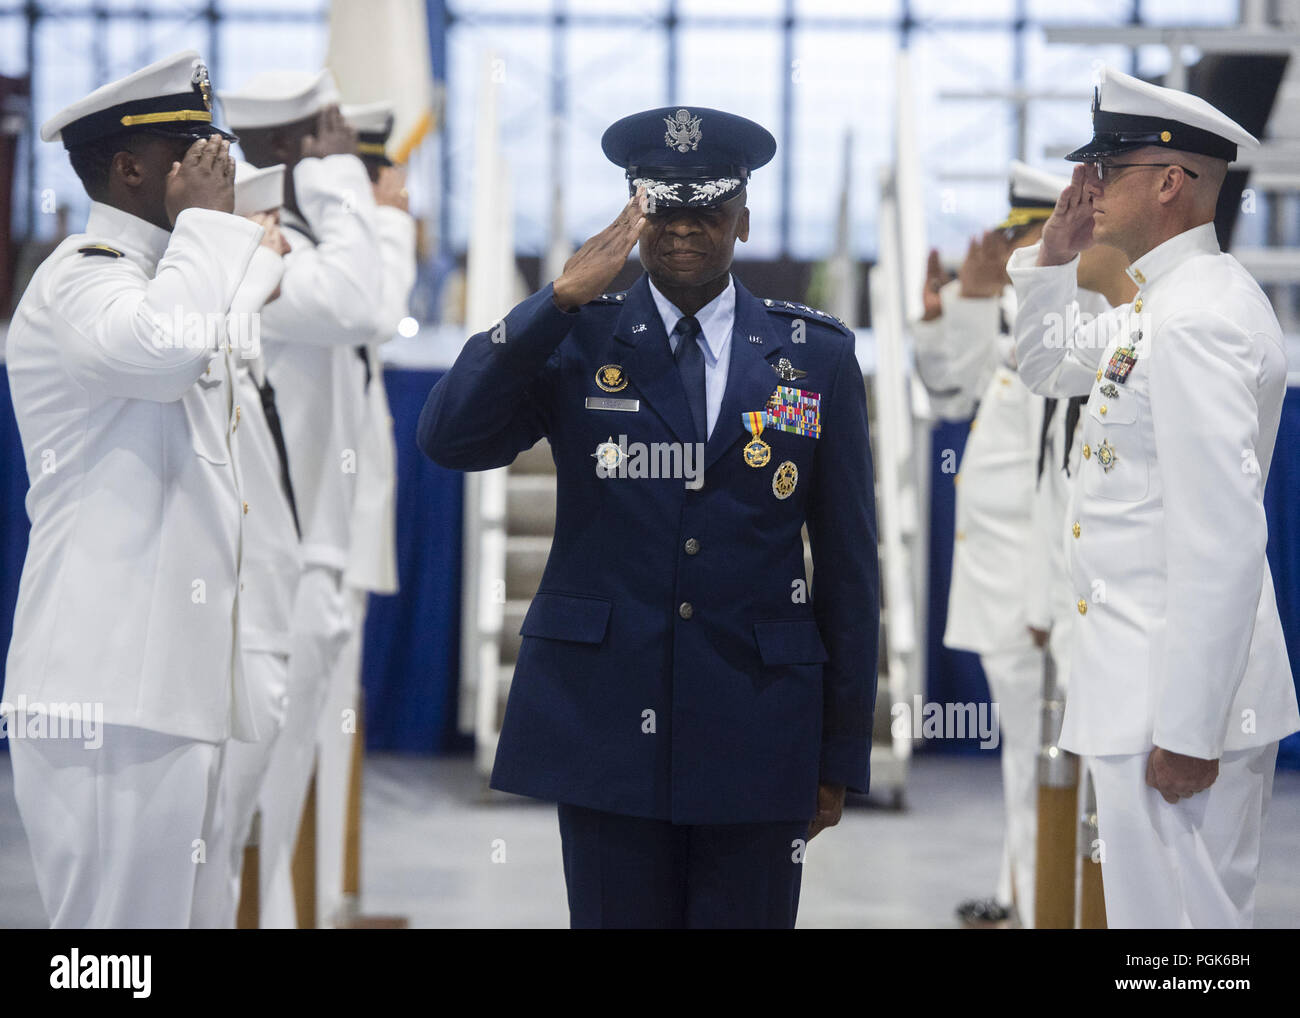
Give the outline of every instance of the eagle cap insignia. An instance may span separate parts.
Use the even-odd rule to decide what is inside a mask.
[[[665,136],[665,145],[682,153],[696,150],[702,138],[701,117],[692,116],[688,109],[678,109],[673,116],[664,118],[667,129]]]
[[[205,64],[200,60],[194,61],[191,83],[201,96],[207,111],[212,112],[212,93],[209,75]]]

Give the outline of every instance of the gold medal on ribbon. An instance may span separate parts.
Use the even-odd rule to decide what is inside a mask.
[[[743,448],[743,453],[746,464],[752,468],[761,468],[769,462],[771,454],[771,447],[759,437],[763,430],[764,411],[746,412],[742,415],[744,425],[752,435],[752,440]]]

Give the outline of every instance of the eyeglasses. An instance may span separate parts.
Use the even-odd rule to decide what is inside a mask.
[[[1197,179],[1200,174],[1180,164],[1172,163],[1107,163],[1100,161],[1096,161],[1091,164],[1096,172],[1098,181],[1104,182],[1108,176],[1112,179],[1117,175],[1118,171],[1129,168],[1142,167],[1152,167],[1167,168],[1171,166],[1177,166],[1185,172],[1191,179]]]

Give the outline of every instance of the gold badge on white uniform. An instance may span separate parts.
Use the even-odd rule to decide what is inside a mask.
[[[772,486],[773,493],[779,500],[783,500],[791,496],[795,491],[798,480],[798,470],[794,462],[788,460],[782,462],[776,469],[773,477]]]

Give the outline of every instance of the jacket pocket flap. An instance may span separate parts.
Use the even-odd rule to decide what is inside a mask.
[[[599,644],[604,638],[611,610],[611,602],[607,599],[585,596],[538,591],[521,625],[520,635],[531,636],[582,643]]]
[[[762,661],[766,665],[804,664],[822,663],[829,659],[820,636],[817,623],[810,619],[764,621],[754,623],[754,633]]]

